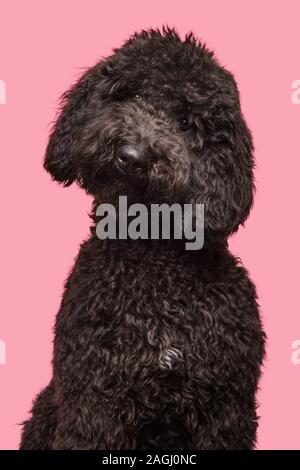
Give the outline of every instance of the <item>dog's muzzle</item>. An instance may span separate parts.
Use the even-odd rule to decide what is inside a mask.
[[[136,146],[130,145],[122,145],[119,149],[117,153],[117,163],[120,169],[124,172],[130,175],[142,175],[146,173],[149,168],[150,164],[150,159],[147,155],[146,151]]]

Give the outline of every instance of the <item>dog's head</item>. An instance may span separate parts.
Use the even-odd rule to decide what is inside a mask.
[[[164,28],[162,32],[153,30],[136,34],[111,56],[91,68],[63,97],[61,111],[50,137],[46,152],[44,165],[54,179],[66,185],[76,181],[98,200],[113,200],[120,195],[128,195],[134,202],[205,203],[205,224],[207,229],[228,234],[234,231],[247,217],[252,204],[253,194],[253,174],[252,139],[241,112],[238,91],[233,76],[216,62],[212,54],[190,34],[182,41],[174,30]]]

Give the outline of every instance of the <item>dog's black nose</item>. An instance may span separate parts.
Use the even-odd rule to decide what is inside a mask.
[[[147,159],[145,153],[134,147],[130,145],[123,145],[118,152],[118,160],[120,165],[123,169],[129,173],[137,173],[141,172],[145,170],[147,166]]]

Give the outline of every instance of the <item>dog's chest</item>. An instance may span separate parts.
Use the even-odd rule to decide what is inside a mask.
[[[161,256],[146,253],[142,256],[126,257],[119,251],[111,254],[106,252],[94,259],[93,269],[93,282],[90,282],[91,275],[87,276],[90,281],[86,284],[85,297],[84,315],[89,323],[86,340],[91,345],[91,351],[96,353],[95,358],[101,364],[105,364],[109,373],[113,370],[132,383],[136,380],[147,381],[152,376],[174,372],[182,376],[187,372],[195,374],[195,367],[198,371],[199,381],[212,368],[213,364],[224,361],[224,338],[239,334],[236,311],[241,294],[238,285],[235,291],[231,285],[230,295],[226,291],[227,279],[214,281],[213,276],[207,272],[209,268],[201,269],[194,263],[187,263],[182,259],[166,252]],[[228,301],[229,312],[226,305]]]
[[[101,314],[106,323],[99,340],[108,348],[114,345],[112,353],[118,357],[120,367],[127,370],[134,369],[137,363],[142,367],[159,371],[183,370],[185,361],[191,354],[196,340],[195,335],[196,325],[199,321],[199,310],[203,301],[203,282],[199,277],[193,265],[188,266],[174,258],[151,256],[140,260],[116,259],[114,265],[114,273],[107,272],[107,276],[114,281],[106,284],[107,288],[106,297],[101,306]],[[102,320],[98,318],[100,324]]]

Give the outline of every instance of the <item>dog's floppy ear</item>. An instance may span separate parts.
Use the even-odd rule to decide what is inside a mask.
[[[237,230],[238,226],[244,222],[248,216],[252,206],[254,189],[253,170],[254,165],[253,154],[253,147],[251,134],[239,110],[238,109],[235,116],[228,120],[223,116],[226,125],[222,132],[219,141],[216,133],[216,142],[206,149],[206,161],[205,166],[202,170],[206,176],[206,181],[204,191],[204,200],[206,203],[206,225],[208,229],[229,234]]]
[[[94,74],[92,69],[84,74],[80,80],[68,91],[62,96],[61,103],[61,110],[50,135],[44,158],[44,167],[51,175],[53,179],[67,186],[77,179],[77,166],[74,160],[74,137],[78,127],[84,122],[88,100],[90,90],[94,82]]]

